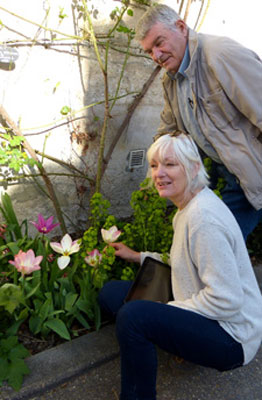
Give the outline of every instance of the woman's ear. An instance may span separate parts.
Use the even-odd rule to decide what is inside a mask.
[[[193,170],[192,179],[194,179],[197,175],[199,171],[200,167],[200,163],[198,162],[197,161],[194,165]]]

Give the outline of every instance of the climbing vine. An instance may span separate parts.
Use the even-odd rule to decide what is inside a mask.
[[[133,92],[125,91],[123,87],[123,79],[128,61],[132,57],[147,57],[133,44],[134,29],[127,26],[124,20],[124,16],[133,17],[134,10],[138,7],[145,9],[153,3],[148,0],[121,0],[109,15],[113,23],[106,32],[98,33],[94,25],[99,11],[90,0],[72,0],[71,4],[75,30],[74,34],[63,31],[63,23],[70,17],[60,5],[58,16],[58,28],[48,27],[48,19],[51,10],[52,4],[47,1],[44,2],[45,15],[42,23],[35,22],[20,14],[0,6],[3,15],[9,14],[29,25],[37,27],[37,32],[33,38],[26,37],[21,31],[20,35],[27,39],[21,40],[2,42],[2,46],[8,46],[10,51],[22,45],[30,47],[43,46],[50,51],[67,39],[66,45],[78,50],[71,55],[76,56],[81,60],[85,57],[78,49],[92,47],[102,76],[101,83],[104,88],[104,99],[84,106],[81,110],[73,110],[69,105],[64,105],[60,111],[60,116],[39,132],[29,133],[20,128],[13,120],[2,105],[0,112],[0,120],[3,130],[0,134],[0,164],[5,167],[1,175],[0,183],[7,188],[10,183],[20,183],[27,179],[35,180],[42,176],[46,189],[45,193],[52,203],[57,215],[62,231],[66,232],[66,225],[64,218],[68,218],[61,209],[53,182],[53,176],[62,176],[61,172],[51,174],[44,169],[44,161],[48,159],[59,166],[70,171],[63,174],[74,180],[78,194],[90,187],[90,194],[101,191],[102,179],[109,161],[112,156],[116,145],[129,123],[136,109],[160,70],[157,66],[151,75],[140,90]],[[45,143],[42,151],[36,150],[30,145],[30,136],[47,134],[46,139],[56,129],[63,125],[71,131],[70,136],[72,142],[77,141],[82,147],[84,155],[88,156],[89,143],[99,137],[99,142],[96,160],[96,171],[91,171],[84,159],[85,166],[83,170],[49,155],[45,151]],[[129,104],[127,112],[114,137],[109,140],[109,148],[105,154],[105,144],[113,108],[118,101],[125,97]],[[90,109],[95,110],[97,106],[104,104],[104,114],[103,121],[98,132],[87,132],[81,128],[81,122],[85,119],[84,112]],[[123,60],[118,79],[113,96],[109,88],[109,55],[114,52],[123,53]],[[181,14],[184,9],[184,19],[187,18],[192,1],[179,0]],[[3,16],[0,21],[2,29],[9,29]],[[198,0],[200,7],[200,13],[204,11],[205,0]],[[52,93],[57,91],[62,82],[57,82]],[[41,31],[47,38],[48,34],[50,39],[40,40]],[[116,41],[119,36],[121,44]],[[100,120],[95,115],[94,120]]]

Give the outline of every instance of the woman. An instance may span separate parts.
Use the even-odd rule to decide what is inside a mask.
[[[99,300],[103,309],[116,316],[116,328],[121,354],[121,400],[156,400],[157,355],[155,345],[170,353],[203,366],[212,367],[222,371],[232,369],[246,364],[252,360],[260,345],[262,337],[262,298],[239,226],[227,206],[207,187],[208,181],[206,173],[197,149],[190,137],[182,133],[178,136],[165,135],[156,140],[149,149],[147,155],[153,182],[160,196],[171,200],[179,208],[173,220],[174,235],[170,253],[173,300],[166,304],[151,301],[139,300],[122,303],[130,286],[128,282],[110,282],[104,286],[100,294]],[[145,257],[149,256],[160,259],[160,255],[148,252],[138,253],[120,243],[112,243],[118,257],[142,264]]]

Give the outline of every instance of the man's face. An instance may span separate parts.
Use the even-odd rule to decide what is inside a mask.
[[[182,20],[178,20],[174,25],[174,30],[170,29],[166,27],[160,23],[156,23],[149,31],[144,39],[140,43],[146,53],[150,55],[152,59],[162,67],[173,74],[177,72],[181,63],[183,59],[187,43],[188,34],[188,30],[186,24]]]

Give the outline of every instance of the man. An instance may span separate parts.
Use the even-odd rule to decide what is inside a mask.
[[[262,218],[262,62],[255,53],[236,42],[228,38],[197,33],[188,27],[175,11],[168,6],[159,4],[148,9],[138,22],[136,30],[136,37],[145,51],[158,64],[167,70],[163,78],[164,98],[165,102],[158,133],[182,129],[192,136],[202,152],[212,160],[211,183],[215,183],[219,176],[224,178],[225,186],[221,193],[224,201],[234,214],[240,226],[245,240]]]

